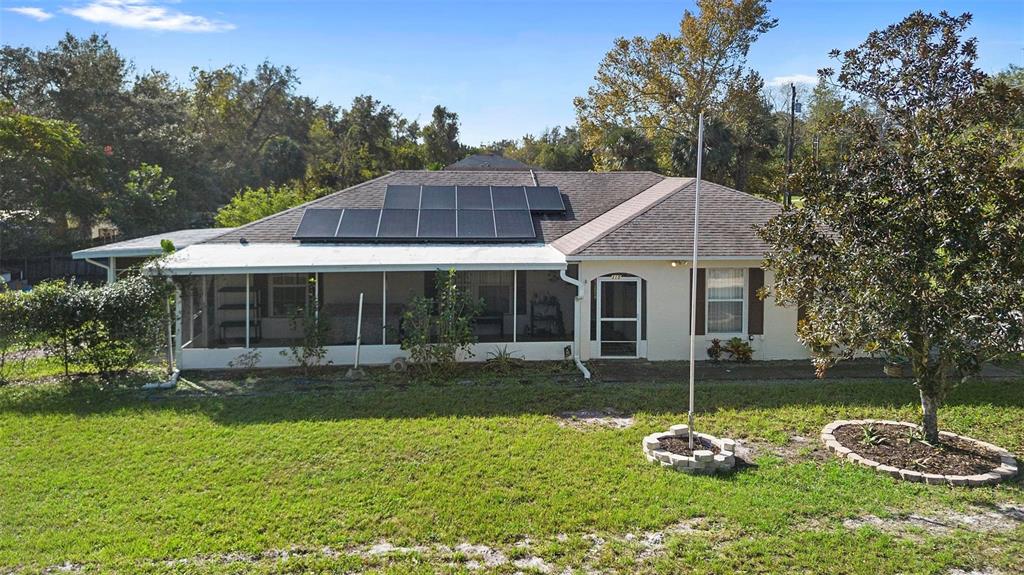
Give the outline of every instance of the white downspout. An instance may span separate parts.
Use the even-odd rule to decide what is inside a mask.
[[[583,375],[586,380],[591,378],[590,372],[583,363],[580,358],[580,347],[582,338],[581,327],[581,316],[583,297],[583,283],[580,281],[567,275],[567,269],[563,269],[559,271],[562,280],[577,287],[577,294],[575,298],[574,309],[574,327],[573,358],[576,365]]]

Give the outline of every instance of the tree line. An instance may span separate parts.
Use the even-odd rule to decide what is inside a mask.
[[[52,48],[41,50],[9,46],[0,49],[0,243],[4,254],[31,255],[72,249],[86,243],[97,223],[109,221],[127,238],[187,227],[236,226],[397,169],[439,169],[473,152],[499,153],[539,168],[553,170],[652,170],[669,175],[695,176],[697,115],[705,112],[704,178],[776,200],[787,179],[787,135],[790,125],[788,94],[774,93],[745,61],[752,44],[778,24],[769,14],[767,0],[699,0],[695,11],[684,11],[677,34],[616,39],[597,69],[593,86],[574,101],[577,125],[550,128],[542,133],[471,147],[460,142],[458,114],[439,104],[423,126],[369,95],[356,96],[346,109],[298,94],[299,78],[296,69],[265,62],[254,69],[230,65],[215,70],[193,68],[187,81],[179,83],[160,70],[137,71],[103,36],[78,37],[68,34]],[[794,163],[810,157],[836,165],[849,146],[843,133],[828,129],[835,114],[854,108],[877,114],[876,106],[829,80],[799,94],[805,107],[793,123]],[[1021,83],[1021,68],[1012,66],[1000,76],[1004,81]]]

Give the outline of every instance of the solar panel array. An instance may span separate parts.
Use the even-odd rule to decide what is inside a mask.
[[[551,186],[445,186],[387,185],[382,209],[350,208],[306,208],[293,239],[313,241],[421,241],[439,240],[460,241],[523,241],[537,239],[532,214],[564,213],[565,206],[558,188]]]

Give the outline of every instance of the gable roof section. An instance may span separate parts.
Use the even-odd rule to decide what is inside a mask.
[[[555,240],[552,245],[567,255],[575,253],[591,245],[671,195],[693,182],[694,178],[665,178],[664,180],[637,194],[579,227]]]
[[[602,237],[571,254],[582,259],[633,257],[688,259],[692,257],[694,186],[690,185],[677,191]],[[698,258],[762,258],[768,246],[754,233],[755,226],[762,225],[783,210],[780,204],[710,182],[701,181],[700,241]]]
[[[381,208],[386,186],[391,184],[456,185],[497,185],[534,186],[535,182],[530,172],[502,171],[396,171],[243,226],[213,239],[209,243],[236,243],[243,239],[251,243],[299,243],[292,238],[306,208]],[[608,173],[539,171],[535,173],[537,186],[557,186],[566,200],[566,215],[534,215],[534,221],[538,241],[551,242],[599,216],[663,180],[663,176],[650,172],[612,172]]]

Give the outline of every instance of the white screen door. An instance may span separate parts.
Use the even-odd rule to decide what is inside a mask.
[[[601,357],[616,358],[638,358],[640,335],[640,313],[641,309],[640,294],[640,277],[607,277],[598,279],[597,289],[598,293],[597,307],[598,311],[597,335]]]

